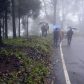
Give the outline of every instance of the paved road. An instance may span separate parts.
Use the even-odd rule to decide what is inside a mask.
[[[65,62],[69,75],[71,83],[72,84],[84,84],[84,38],[82,37],[74,37],[72,41],[72,43],[70,47],[65,44],[67,44],[65,39],[63,42],[62,48],[63,50],[64,58]]]
[[[52,63],[53,67],[52,65],[53,69],[52,72],[53,84],[66,84],[64,74],[62,63],[61,58],[60,49],[58,48],[54,48],[53,50]]]
[[[71,46],[67,46],[67,41],[65,40],[63,41],[62,48],[65,62],[68,73],[70,78],[71,84],[84,84],[84,38],[82,37],[74,37],[72,41],[72,42]],[[62,63],[60,53],[60,49],[58,48],[56,49],[55,47],[53,51],[52,62],[53,66],[53,70],[54,84],[66,84],[64,74]]]

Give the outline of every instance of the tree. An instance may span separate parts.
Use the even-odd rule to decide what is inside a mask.
[[[5,14],[5,38],[8,38],[8,32],[7,21],[7,9],[6,7]]]
[[[20,0],[18,0],[18,12],[19,24],[19,30],[18,28],[19,38],[20,36],[20,25],[21,13],[20,15],[21,7],[20,9],[21,5]]]
[[[3,16],[3,39],[5,36],[5,28],[4,30],[5,26],[4,28],[5,24],[4,26],[5,21]]]
[[[18,0],[17,4],[18,3],[16,6],[17,10],[16,8],[16,14],[17,12],[16,16],[18,17],[19,21],[19,30],[18,28],[19,36],[20,38],[20,20],[23,16],[26,17],[26,24],[27,30],[26,28],[27,32],[27,37],[28,35],[28,19],[29,17],[33,17],[34,19],[39,15],[39,11],[41,7],[41,3],[40,0],[23,0],[25,1],[21,0]]]
[[[16,32],[15,19],[15,0],[11,0],[12,4],[12,18],[13,30],[13,38],[16,38]]]
[[[0,21],[0,45],[2,45],[2,41],[1,30],[1,19]]]
[[[8,8],[10,5],[9,4],[9,0],[0,0],[0,46],[2,43],[2,34],[1,30],[2,26],[2,20],[4,16],[5,12]]]
[[[6,0],[6,1],[5,5],[6,3],[5,8],[4,14],[5,24],[5,38],[8,38],[8,26],[7,21],[8,23],[8,17],[9,19],[8,15],[10,12],[10,1],[8,0],[9,1]]]
[[[42,0],[43,4],[44,2],[44,7],[46,18],[48,18],[47,9],[46,5],[45,0]]]
[[[51,23],[56,24],[56,19],[57,13],[56,15],[57,8],[57,4],[58,0],[41,0],[43,4],[43,9],[46,16],[46,19]],[[51,11],[52,9],[52,13]]]
[[[54,24],[56,24],[56,12],[57,0],[52,0],[53,2],[52,1],[54,10],[53,16],[54,20],[53,18],[54,21]]]
[[[30,0],[29,8],[30,8],[28,12],[27,13],[27,38],[28,36],[28,18],[32,16],[34,19],[39,15],[39,11],[41,7],[41,3],[40,0]]]
[[[23,6],[24,4],[23,5],[23,0],[17,0],[15,4],[16,17],[17,17],[19,22],[18,31],[18,35],[20,38],[20,29],[21,31],[20,25],[21,17],[24,16]]]

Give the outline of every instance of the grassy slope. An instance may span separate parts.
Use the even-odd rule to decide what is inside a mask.
[[[4,77],[3,73],[1,77],[0,75],[1,79],[0,77],[0,84],[4,84],[4,82],[8,83],[9,84],[44,84],[44,78],[48,75],[49,71],[48,65],[49,61],[48,59],[49,59],[50,52],[51,48],[50,44],[51,46],[51,44],[49,39],[41,38],[34,37],[28,40],[19,38],[17,39],[10,39],[4,40],[4,43],[8,45],[15,46],[17,46],[12,49],[13,48],[3,48],[1,52],[0,53],[3,53],[6,55],[4,56],[11,56],[11,54],[13,54],[20,60],[21,66],[20,64],[20,69],[18,71],[14,71],[10,73],[6,73],[8,74]],[[31,57],[33,56],[29,56],[27,55],[31,55],[36,56],[33,58],[36,58],[36,59],[32,59]],[[30,47],[31,53],[32,54],[26,54],[30,52],[26,52],[29,50]],[[37,52],[41,53],[42,54],[38,54]],[[38,60],[36,57],[40,58]],[[21,49],[18,48],[20,47]],[[1,54],[0,55],[1,57]]]

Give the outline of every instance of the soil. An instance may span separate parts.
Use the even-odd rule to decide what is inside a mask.
[[[15,55],[7,56],[3,54],[3,55],[0,56],[0,74],[3,74],[15,71],[18,71],[20,67],[20,63],[21,64],[19,60]]]

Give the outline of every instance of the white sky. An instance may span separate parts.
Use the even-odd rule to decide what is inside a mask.
[[[70,20],[75,23],[78,23],[78,15],[73,15],[72,13],[68,13],[70,14],[67,14],[67,18]]]

